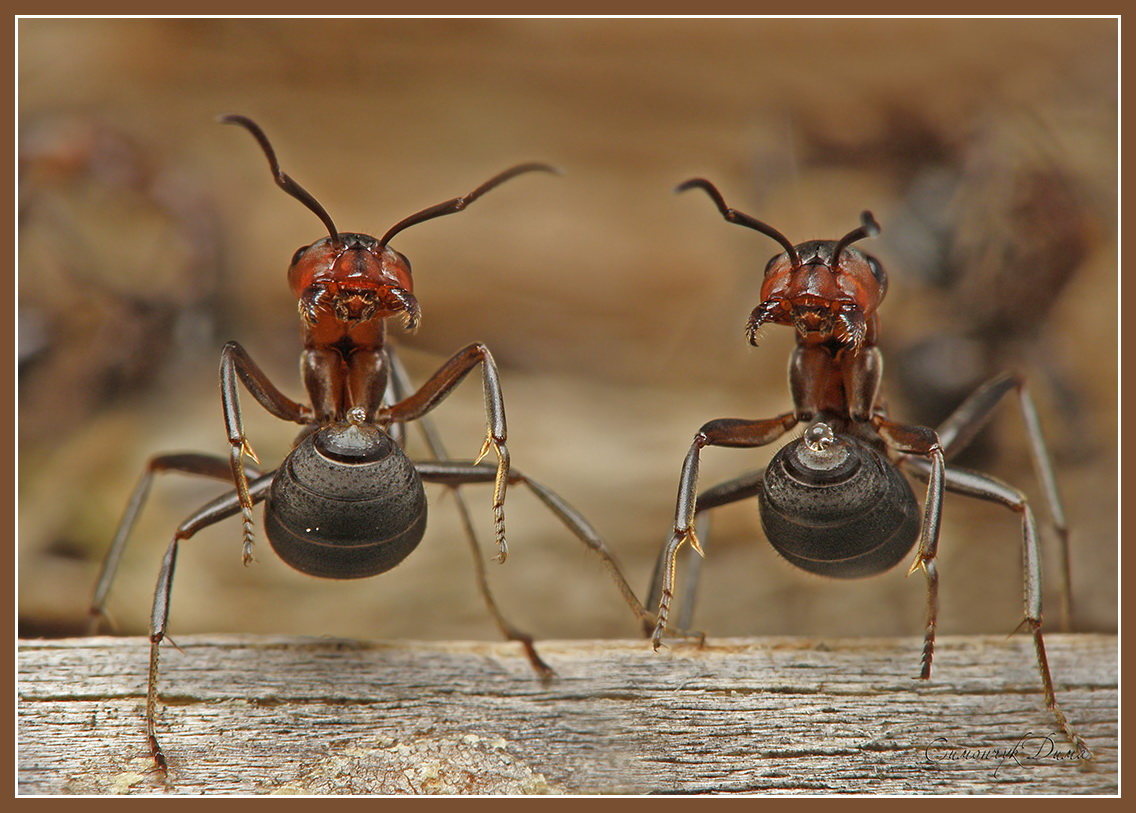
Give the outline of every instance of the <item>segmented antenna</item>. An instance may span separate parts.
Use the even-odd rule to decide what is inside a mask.
[[[541,163],[526,163],[511,168],[493,177],[466,195],[449,200],[429,207],[407,217],[397,223],[386,232],[379,241],[379,246],[386,246],[395,235],[409,227],[434,218],[459,212],[487,192],[508,180],[525,173],[536,171],[542,171],[560,175],[560,170],[552,166]]]
[[[850,244],[866,237],[873,237],[879,234],[881,229],[870,212],[865,210],[861,214],[861,226],[850,232],[838,241],[832,255],[831,264],[834,269],[838,266],[841,253]]]
[[[230,114],[219,117],[220,123],[241,125],[254,136],[268,159],[276,184],[287,193],[301,202],[321,219],[327,229],[335,245],[343,245],[338,231],[328,213],[311,194],[280,169],[274,150],[262,129],[252,120],[242,115]]]
[[[782,233],[770,226],[746,214],[727,206],[721,194],[713,184],[704,178],[694,178],[686,181],[676,187],[674,191],[678,193],[694,188],[699,188],[705,191],[715,203],[724,218],[728,221],[758,231],[775,240],[783,247],[795,266],[800,266],[800,259],[795,247]]]

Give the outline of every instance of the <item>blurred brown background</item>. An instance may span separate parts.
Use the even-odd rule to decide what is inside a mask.
[[[936,422],[952,393],[1005,365],[1029,374],[1055,454],[1074,538],[1075,629],[1115,630],[1117,599],[1116,29],[1109,20],[22,20],[19,24],[20,206],[19,599],[23,635],[78,633],[100,559],[143,462],[156,451],[226,452],[216,370],[223,341],[238,339],[286,392],[300,398],[298,322],[284,276],[292,251],[324,233],[317,219],[274,187],[264,159],[246,133],[214,124],[216,114],[241,111],[266,127],[285,170],[321,200],[342,230],[380,233],[406,214],[459,194],[517,161],[546,160],[565,168],[563,177],[532,175],[508,183],[462,214],[413,228],[393,241],[412,261],[424,319],[417,335],[396,337],[419,381],[465,343],[486,341],[501,367],[514,466],[559,491],[605,534],[636,589],[645,593],[655,555],[672,523],[679,468],[694,431],[712,417],[769,417],[790,407],[785,374],[791,333],[774,327],[757,350],[742,335],[773,241],[723,222],[704,195],[671,195],[673,185],[696,174],[714,179],[730,204],[774,225],[795,241],[842,236],[871,208],[884,231],[870,246],[892,277],[882,314],[886,393],[894,417]],[[494,638],[450,501],[432,490],[431,528],[418,551],[392,573],[354,583],[322,582],[288,570],[260,537],[259,562],[241,567],[239,522],[229,520],[186,543],[177,567],[171,633],[230,631],[388,638]],[[711,634],[920,634],[924,581],[896,571],[863,582],[835,583],[794,571],[764,542],[755,505],[746,503],[717,510],[695,625]],[[538,637],[632,637],[638,630],[599,564],[521,488],[507,502],[511,559],[489,573],[505,614]],[[998,507],[948,496],[941,543],[942,633],[1011,632],[1021,615],[1020,532],[1016,516]],[[109,608],[124,633],[144,632],[160,557],[177,522],[224,487],[176,475],[158,481],[117,580]],[[1017,410],[1007,403],[971,462],[1037,495]],[[479,384],[471,379],[434,413],[453,455],[475,455],[485,432]],[[244,397],[250,440],[267,465],[285,455],[294,432]],[[704,487],[765,463],[773,450],[710,449],[703,454]],[[490,555],[488,488],[466,489]],[[1051,564],[1047,607],[1057,619]]]

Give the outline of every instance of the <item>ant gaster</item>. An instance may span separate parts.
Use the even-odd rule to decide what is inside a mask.
[[[661,551],[647,606],[659,606],[655,622],[644,627],[657,650],[667,625],[674,592],[677,552],[687,542],[695,552],[677,627],[688,629],[696,584],[696,562],[704,555],[698,531],[708,509],[756,496],[766,537],[783,558],[806,571],[838,578],[868,577],[894,567],[919,542],[909,573],[923,571],[928,589],[927,620],[919,678],[930,678],[938,611],[937,549],[944,489],[1004,505],[1021,516],[1025,620],[1032,634],[1047,707],[1072,743],[1088,751],[1057,703],[1042,634],[1040,556],[1034,517],[1023,493],[990,475],[944,465],[947,458],[967,445],[1005,396],[1016,390],[1032,454],[1061,542],[1062,585],[1068,586],[1067,532],[1064,513],[1034,404],[1021,376],[1001,374],[978,389],[937,430],[890,420],[878,396],[883,362],[877,344],[879,307],[888,285],[882,264],[852,244],[880,231],[870,213],[863,212],[861,226],[837,241],[811,241],[795,245],[770,226],[727,206],[720,192],[708,180],[693,178],[676,187],[677,192],[699,188],[709,195],[726,221],[759,231],[777,241],[785,249],[766,264],[760,302],[746,323],[746,336],[754,346],[765,323],[793,327],[797,336],[788,371],[793,410],[766,420],[721,419],[708,422],[697,432],[681,471],[673,533]],[[745,474],[696,494],[700,451],[707,446],[747,448],[770,444],[800,424],[806,425],[803,435],[780,449],[765,470]],[[928,482],[921,519],[915,497],[900,469]],[[1062,604],[1067,625],[1068,600]]]
[[[304,347],[300,365],[310,404],[295,402],[279,391],[238,343],[230,342],[223,348],[220,372],[224,419],[231,451],[227,458],[195,453],[160,455],[150,460],[133,493],[101,570],[91,607],[92,631],[96,630],[126,541],[156,472],[175,471],[230,481],[236,489],[199,509],[178,527],[166,552],[157,581],[150,626],[150,656],[146,708],[147,733],[153,760],[164,774],[168,763],[155,735],[159,644],[166,638],[173,574],[179,545],[200,530],[240,512],[243,522],[243,561],[253,561],[253,504],[265,502],[265,531],[274,550],[290,566],[309,575],[339,579],[368,577],[395,567],[417,546],[424,534],[427,510],[423,481],[451,487],[473,553],[479,588],[503,636],[521,643],[533,668],[546,680],[553,672],[537,653],[530,638],[505,621],[489,591],[470,516],[457,488],[462,484],[494,483],[492,506],[499,563],[506,559],[504,507],[507,484],[524,484],[588,547],[601,557],[617,586],[641,622],[650,618],[627,583],[602,540],[586,520],[556,494],[510,467],[505,415],[497,368],[486,345],[474,343],[455,354],[415,392],[386,338],[387,320],[398,315],[410,331],[418,326],[421,315],[407,258],[387,245],[401,230],[434,218],[459,212],[494,187],[527,172],[558,172],[547,164],[525,163],[498,174],[468,194],[431,206],[394,224],[381,238],[339,231],[322,205],[279,167],[274,150],[259,125],[241,115],[227,115],[220,121],[243,127],[254,136],[266,156],[277,185],[320,217],[329,235],[294,252],[287,277],[298,302]],[[482,371],[487,430],[479,457],[471,463],[449,460],[426,416],[479,364]],[[244,462],[245,455],[257,461],[245,435],[238,398],[238,381],[274,417],[304,426],[292,451],[276,471],[264,473]],[[401,449],[407,422],[418,421],[435,460],[412,462]],[[492,449],[497,466],[479,462]]]

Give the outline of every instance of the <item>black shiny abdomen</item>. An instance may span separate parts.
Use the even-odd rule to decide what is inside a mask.
[[[837,578],[861,578],[889,570],[909,553],[919,535],[921,515],[911,487],[899,471],[874,450],[848,437],[839,435],[834,449],[840,450],[836,457],[810,449],[801,438],[783,447],[767,467],[759,498],[762,524],[770,544],[787,560],[806,571]],[[820,465],[818,458],[827,456]]]
[[[280,468],[266,500],[265,525],[270,544],[283,561],[299,571],[319,577],[345,579],[370,577],[395,567],[419,544],[425,531],[427,506],[421,480],[413,463],[384,431],[370,424],[345,424],[325,427],[303,439]]]

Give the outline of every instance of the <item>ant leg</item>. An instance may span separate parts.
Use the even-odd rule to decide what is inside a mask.
[[[583,516],[557,494],[533,479],[517,473],[518,480],[529,488],[561,521],[583,544],[599,556],[617,588],[632,611],[641,622],[646,623],[653,618],[636,596],[623,574],[613,555],[599,534]]]
[[[465,377],[478,363],[482,365],[484,400],[487,422],[487,435],[477,459],[478,461],[493,448],[499,460],[494,484],[493,512],[498,553],[496,560],[503,563],[508,553],[505,539],[504,504],[510,464],[504,408],[498,372],[492,356],[483,344],[477,343],[468,346],[454,355],[413,394],[380,411],[380,419],[395,422],[407,422],[419,419],[439,404]]]
[[[480,593],[501,634],[505,639],[520,643],[533,668],[544,682],[548,682],[554,675],[554,671],[538,654],[532,636],[514,626],[504,617],[490,589],[485,564],[480,554],[480,550],[470,512],[464,499],[457,487],[453,486],[451,490],[466,537],[471,549],[476,582]]]
[[[764,472],[760,470],[747,473],[719,484],[700,493],[697,497],[694,517],[695,533],[704,550],[709,531],[710,509],[756,496],[762,488]],[[677,626],[678,630],[688,630],[691,626],[694,606],[702,562],[702,557],[692,548],[688,557],[682,598]],[[647,598],[648,606],[656,606],[661,597],[663,575],[665,568],[665,556],[660,551]],[[650,635],[654,627],[653,622],[643,630],[646,635]]]
[[[600,557],[621,594],[642,624],[654,620],[635,595],[614,557],[600,536],[585,518],[557,494],[542,484],[516,471],[512,471],[509,478],[510,484],[522,484],[528,487],[539,500],[587,547]],[[492,467],[478,464],[452,461],[437,461],[430,463],[418,463],[417,468],[424,481],[446,485],[455,489],[462,484],[487,483],[496,477]],[[483,567],[478,556],[478,579],[483,593],[505,636],[511,640],[521,640],[529,651],[532,639],[527,636],[520,638],[510,634],[493,600],[489,593]],[[463,521],[467,523],[467,533],[473,538],[472,525],[465,514]]]
[[[925,636],[921,661],[920,678],[929,680],[934,652],[938,609],[938,577],[936,559],[940,530],[945,462],[943,451],[936,432],[926,427],[896,423],[876,414],[871,420],[878,433],[891,448],[903,454],[917,455],[928,458],[928,483],[918,552],[908,571],[908,575],[922,568],[926,578],[928,593]]]
[[[388,345],[383,349],[387,358],[389,373],[386,403],[399,403],[415,390],[409,374],[401,360],[395,347]],[[439,433],[430,415],[424,415],[416,422],[433,458],[437,460],[449,460]],[[405,446],[407,431],[405,422],[391,423],[388,429],[389,434],[398,440],[401,446]],[[459,500],[463,505],[465,500]]]
[[[241,346],[235,342],[228,342],[223,349],[220,369],[221,395],[226,428],[231,448],[230,457],[231,476],[240,502],[243,526],[242,558],[246,566],[252,561],[253,531],[252,507],[253,503],[249,491],[249,485],[243,458],[246,454],[259,463],[245,436],[239,402],[237,382],[238,378],[263,408],[281,420],[304,424],[314,422],[314,411],[309,407],[291,400],[277,389]]]
[[[1024,379],[1016,374],[1004,373],[981,386],[948,417],[938,429],[941,444],[947,457],[965,448],[991,417],[993,410],[1011,390],[1016,390],[1029,441],[1033,466],[1043,491],[1058,538],[1059,549],[1060,603],[1061,628],[1068,632],[1072,611],[1069,535],[1063,504],[1057,485],[1054,467],[1041,428],[1036,408]]]
[[[496,606],[488,592],[484,568],[469,508],[458,486],[451,486],[451,492],[472,550],[478,574],[479,586],[483,586],[482,593],[499,623],[507,638],[513,639],[504,630],[509,626],[496,610]],[[413,389],[409,376],[394,347],[388,346],[386,350],[390,364],[389,390],[395,402],[403,400]],[[439,461],[446,461],[450,459],[435,425],[430,416],[424,414],[417,423],[433,459]],[[390,425],[391,435],[400,439],[400,445],[405,445],[406,423],[398,422]]]
[[[215,479],[228,480],[232,477],[227,459],[216,456],[192,453],[157,455],[149,460],[131,495],[118,526],[113,541],[102,562],[89,609],[89,620],[88,635],[96,635],[101,620],[105,618],[104,607],[129,536],[148,496],[154,475],[161,472],[177,472],[211,477]],[[254,469],[254,474],[260,473]]]
[[[662,564],[657,573],[659,588],[659,600],[655,626],[651,634],[653,648],[657,650],[661,646],[662,636],[666,628],[674,589],[677,553],[683,543],[689,541],[695,552],[702,553],[693,525],[696,508],[696,495],[700,450],[708,445],[742,448],[762,446],[779,438],[799,422],[795,413],[789,412],[771,419],[755,421],[736,419],[719,419],[705,424],[696,435],[682,467],[676,505],[676,516],[673,532],[660,554]]]
[[[163,559],[155,590],[149,631],[150,647],[146,705],[146,724],[148,741],[157,769],[165,774],[168,764],[156,737],[156,720],[158,693],[158,677],[159,645],[165,637],[169,618],[170,596],[179,543],[190,538],[198,531],[242,511],[241,496],[234,491],[210,502],[182,522],[177,529]],[[248,492],[254,503],[263,500],[270,488],[275,471],[255,478],[249,485]]]
[[[945,488],[951,492],[1002,504],[1021,515],[1023,540],[1022,547],[1025,622],[1029,627],[1032,635],[1047,708],[1052,712],[1059,726],[1073,744],[1079,748],[1088,751],[1086,744],[1072,727],[1057,702],[1042,634],[1041,567],[1039,547],[1034,517],[1024,494],[995,477],[958,467],[951,467],[945,471]],[[925,461],[912,458],[902,458],[899,463],[921,479],[930,476],[930,465]]]
[[[485,565],[480,553],[480,547],[468,505],[458,485],[451,485],[450,490],[472,554],[478,588],[500,632],[505,639],[520,642],[535,671],[545,680],[551,678],[553,671],[537,653],[531,636],[515,627],[502,614],[490,590]],[[389,384],[390,393],[396,402],[404,399],[413,389],[407,372],[393,347],[387,346],[391,374]],[[449,459],[440,436],[429,415],[421,417],[417,424],[434,459],[446,463]],[[391,425],[391,430],[398,430],[400,437],[405,438],[406,425],[400,422]]]

